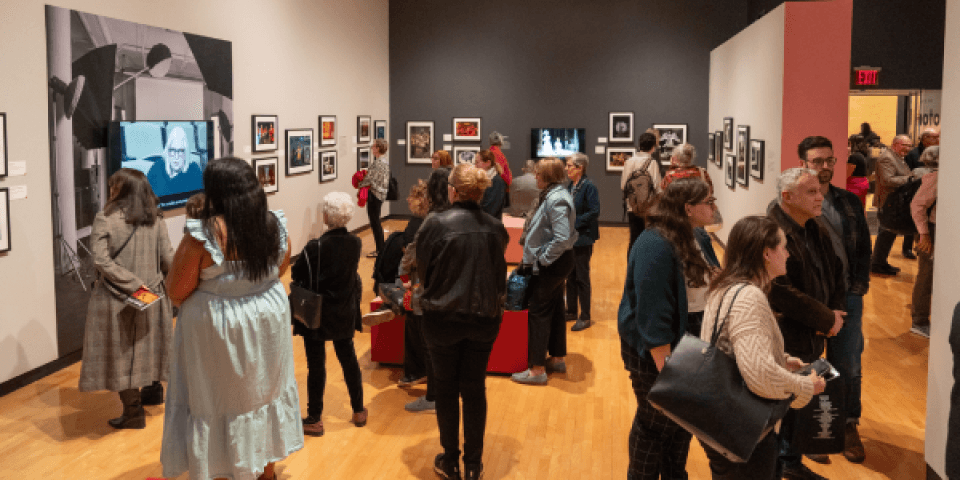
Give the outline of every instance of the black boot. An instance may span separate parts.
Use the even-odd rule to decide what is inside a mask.
[[[149,406],[162,405],[164,402],[164,390],[162,384],[158,381],[154,381],[152,385],[143,387],[141,389],[141,404],[145,406]]]
[[[110,426],[117,429],[141,429],[145,428],[145,413],[141,401],[141,394],[138,388],[122,390],[118,392],[123,406],[123,416],[108,421]]]

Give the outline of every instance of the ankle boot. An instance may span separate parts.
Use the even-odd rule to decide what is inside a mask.
[[[141,395],[141,405],[148,406],[160,405],[164,403],[164,392],[163,385],[158,381],[154,381],[152,385],[143,387],[140,389]]]
[[[145,428],[145,413],[141,401],[141,394],[138,388],[122,390],[118,392],[123,406],[123,413],[121,417],[115,418],[108,421],[110,426],[117,429],[141,429]]]

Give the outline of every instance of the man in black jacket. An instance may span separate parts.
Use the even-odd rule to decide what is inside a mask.
[[[841,330],[846,299],[842,265],[834,250],[829,234],[817,219],[822,213],[823,196],[817,172],[806,168],[791,168],[782,173],[777,182],[777,203],[770,208],[768,216],[780,225],[786,236],[789,256],[786,274],[773,280],[769,296],[771,307],[778,316],[786,352],[808,363],[823,355],[826,336],[834,336]],[[800,455],[792,448],[795,417],[792,410],[784,419],[781,429],[781,460],[783,464],[783,479],[823,479],[802,464]]]

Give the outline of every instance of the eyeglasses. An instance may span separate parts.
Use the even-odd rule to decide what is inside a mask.
[[[838,160],[834,157],[827,158],[813,158],[807,162],[818,167],[825,165],[831,167],[835,165]]]

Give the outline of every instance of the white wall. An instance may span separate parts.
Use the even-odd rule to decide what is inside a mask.
[[[926,434],[925,439],[925,455],[927,462],[945,480],[945,450],[950,402],[950,392],[953,386],[953,360],[948,341],[953,311],[960,298],[960,291],[956,286],[956,272],[960,271],[960,257],[955,250],[960,241],[960,189],[947,187],[960,182],[960,36],[947,34],[945,38],[944,55],[941,131],[941,166],[939,176],[936,246],[931,324],[931,335],[928,364]],[[948,0],[946,8],[946,32],[956,32],[960,27],[960,0]]]
[[[746,215],[765,214],[767,205],[776,197],[776,179],[781,171],[781,147],[783,94],[785,5],[781,5],[711,52],[709,108],[709,124],[711,132],[722,131],[724,117],[734,117],[734,136],[738,125],[749,125],[751,138],[764,140],[766,149],[764,178],[762,182],[751,177],[747,188],[738,185],[734,192],[725,185],[723,167],[708,165],[708,171],[714,183],[718,207],[724,218],[724,227],[717,235],[725,241],[733,224]]]
[[[278,114],[281,131],[286,128],[318,128],[318,115],[338,115],[339,179],[320,185],[317,172],[293,177],[280,176],[280,192],[269,196],[270,207],[286,211],[294,249],[299,250],[306,241],[322,232],[322,217],[318,212],[319,199],[329,191],[339,190],[354,193],[349,179],[356,170],[355,146],[349,141],[356,133],[356,115],[371,115],[373,119],[389,119],[388,46],[388,0],[339,1],[335,0],[276,0],[269,2],[246,0],[169,0],[162,2],[142,0],[60,0],[56,6],[231,41],[233,48],[234,130],[235,154],[249,159],[251,114]],[[11,202],[12,251],[0,258],[0,383],[57,358],[53,270],[47,101],[47,80],[44,0],[5,0],[0,3],[0,72],[0,112],[7,112],[10,161],[27,163],[27,176],[0,178],[0,187],[27,186],[29,198]],[[356,228],[367,223],[365,212],[359,209],[349,228]]]

